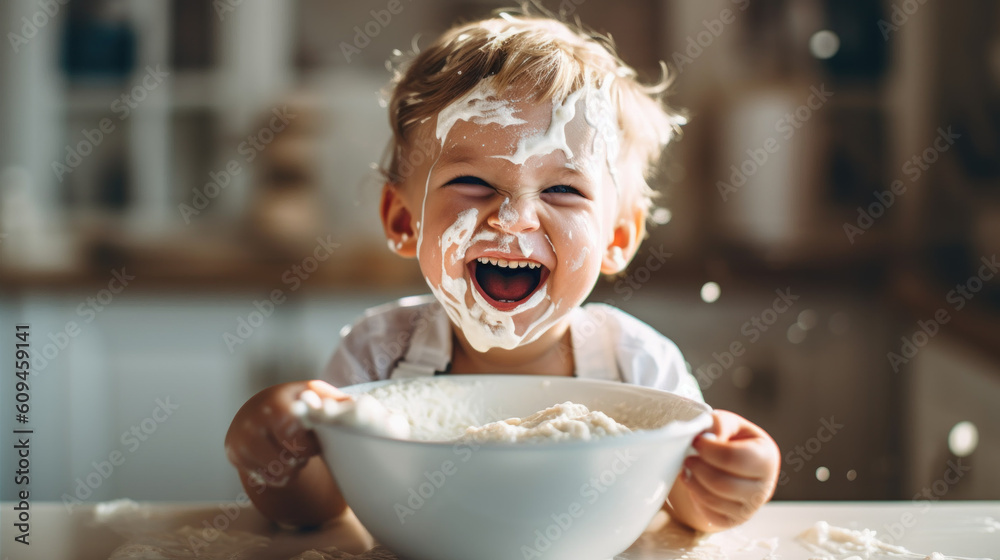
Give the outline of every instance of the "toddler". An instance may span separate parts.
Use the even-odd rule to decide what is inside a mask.
[[[260,391],[241,408],[227,433],[226,450],[253,502],[269,519],[296,526],[316,526],[340,514],[346,507],[335,482],[319,455],[317,440],[290,412],[291,403],[306,389],[338,401],[347,398],[334,387],[380,379],[467,373],[541,374],[608,379],[658,388],[699,400],[703,399],[676,346],[643,322],[601,303],[581,306],[601,274],[622,273],[643,239],[652,193],[645,179],[683,119],[665,109],[658,96],[662,88],[643,87],[606,41],[549,18],[505,15],[454,27],[417,56],[395,76],[389,108],[393,137],[379,211],[390,249],[405,258],[416,258],[433,295],[408,298],[370,310],[342,339],[322,380],[283,384]],[[773,493],[779,467],[779,449],[765,431],[734,413],[716,410],[713,427],[694,441],[700,455],[688,458],[663,507],[678,521],[698,530],[717,531],[745,522]]]

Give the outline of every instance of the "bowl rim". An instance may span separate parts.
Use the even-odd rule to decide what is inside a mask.
[[[316,431],[330,431],[362,436],[372,439],[425,448],[453,449],[457,446],[465,446],[477,451],[488,449],[510,449],[544,451],[555,448],[564,449],[622,447],[648,444],[674,437],[688,435],[693,439],[696,435],[711,428],[713,421],[711,413],[714,409],[707,404],[669,391],[617,381],[560,376],[528,374],[444,374],[434,376],[370,381],[338,388],[351,395],[362,394],[379,387],[423,379],[459,379],[466,383],[488,380],[516,378],[520,380],[573,380],[590,384],[614,386],[669,396],[688,402],[702,411],[691,419],[672,421],[661,427],[647,430],[638,430],[625,434],[593,440],[573,441],[511,442],[477,442],[469,440],[419,440],[403,439],[372,433],[361,428],[344,424],[317,424],[312,428]]]

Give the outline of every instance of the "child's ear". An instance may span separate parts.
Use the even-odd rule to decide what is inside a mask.
[[[634,256],[645,233],[645,213],[641,208],[635,207],[630,215],[621,217],[614,229],[612,238],[604,253],[601,266],[601,274],[613,275],[622,272]]]
[[[407,204],[406,200],[399,191],[400,187],[396,184],[387,182],[383,188],[380,206],[380,215],[389,246],[396,253],[406,258],[416,257],[417,247],[417,241],[413,225],[413,216]]]

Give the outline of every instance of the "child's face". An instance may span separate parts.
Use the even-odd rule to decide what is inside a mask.
[[[443,110],[437,120],[443,143],[435,137],[434,121],[424,125],[408,154],[415,163],[414,151],[432,152],[406,179],[400,193],[410,211],[417,236],[416,253],[426,281],[473,348],[482,353],[492,348],[510,349],[533,341],[557,324],[564,325],[568,312],[583,302],[602,271],[615,272],[624,266],[617,190],[613,166],[617,152],[617,130],[601,130],[610,121],[597,112],[596,91],[569,96],[567,105],[554,108],[552,103],[480,100]],[[448,114],[461,116],[464,120],[449,119]],[[571,158],[561,147],[571,150]]]

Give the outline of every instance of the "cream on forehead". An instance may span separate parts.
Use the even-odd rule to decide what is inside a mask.
[[[480,82],[468,92],[441,110],[437,116],[436,137],[443,143],[452,127],[459,121],[464,120],[483,126],[490,124],[498,124],[505,127],[525,123],[523,119],[514,117],[515,108],[513,104],[499,97],[492,82],[492,78],[486,78]]]
[[[553,108],[550,123],[546,131],[520,140],[515,153],[509,156],[502,155],[492,156],[506,159],[517,165],[522,165],[530,158],[534,156],[543,156],[561,149],[565,154],[567,159],[573,158],[573,153],[567,143],[565,127],[574,119],[576,112],[576,102],[584,92],[583,88],[572,93],[560,104],[553,103]]]
[[[584,115],[587,123],[596,131],[594,138],[593,151],[597,153],[597,142],[599,138],[603,143],[609,172],[620,195],[620,187],[617,170],[617,164],[620,148],[620,131],[618,125],[617,115],[611,100],[610,89],[615,76],[609,72],[598,89],[587,88],[587,92]]]

